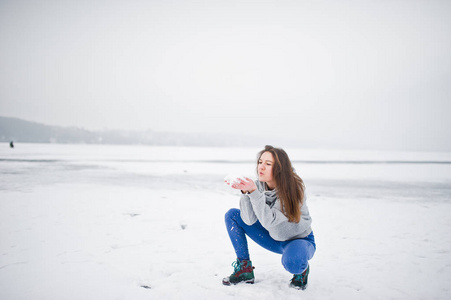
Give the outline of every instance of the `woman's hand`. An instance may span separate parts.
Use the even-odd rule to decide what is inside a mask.
[[[228,185],[235,189],[238,189],[244,192],[248,192],[251,193],[257,189],[257,188],[253,180],[249,178],[245,177],[241,178],[238,178],[233,181],[234,182],[225,181]]]

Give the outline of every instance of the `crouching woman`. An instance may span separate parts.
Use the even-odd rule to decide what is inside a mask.
[[[293,275],[290,283],[290,287],[303,290],[307,287],[309,271],[309,261],[315,253],[316,246],[311,226],[311,220],[304,193],[304,184],[302,180],[295,172],[288,156],[283,149],[267,146],[258,155],[257,172],[259,178],[255,182],[248,178],[239,179],[233,183],[228,183],[232,188],[241,190],[240,209],[230,209],[225,216],[226,227],[237,257],[236,261],[232,264],[234,271],[231,275],[223,279],[223,285],[237,284],[241,282],[254,283],[254,274],[246,236],[249,237],[262,247],[268,250],[282,255],[281,261],[284,268]]]

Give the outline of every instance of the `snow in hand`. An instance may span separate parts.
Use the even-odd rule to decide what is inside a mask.
[[[247,179],[245,178],[250,178],[250,176],[246,176],[241,174],[240,175],[234,174],[228,174],[224,179],[225,182],[229,185],[235,184],[239,184],[241,179],[241,181],[245,181]]]
[[[373,161],[380,159],[384,163],[326,163],[341,159],[346,153],[324,152],[319,159],[319,154],[300,149],[289,150],[290,157],[296,161],[311,159],[319,163],[295,163],[296,169],[306,183],[309,206],[318,249],[310,264],[309,287],[303,292],[287,287],[292,276],[282,268],[279,255],[266,251],[249,240],[256,281],[254,285],[223,286],[221,280],[232,273],[235,255],[224,225],[224,214],[229,208],[238,206],[239,192],[224,184],[224,174],[240,174],[255,171],[255,165],[246,161],[261,149],[237,149],[169,148],[161,147],[17,144],[13,150],[6,146],[0,149],[0,299],[327,299],[451,299],[451,262],[451,215],[451,163],[438,163],[451,160],[450,154],[381,153],[377,155],[370,153],[349,154],[352,160]],[[412,163],[385,163],[405,159]]]

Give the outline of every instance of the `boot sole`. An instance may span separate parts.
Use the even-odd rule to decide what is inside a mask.
[[[306,285],[302,287],[297,286],[293,285],[290,284],[289,287],[297,290],[305,290],[307,287],[307,285]]]
[[[242,283],[250,284],[254,284],[255,279],[254,281],[254,279],[250,279],[248,280],[242,281],[235,283],[233,283],[225,281],[221,282],[224,283],[222,284],[227,286],[234,285]]]

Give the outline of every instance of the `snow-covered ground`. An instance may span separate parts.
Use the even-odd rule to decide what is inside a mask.
[[[332,299],[451,299],[451,287],[451,153],[375,152],[286,149],[307,187],[308,202],[317,244],[317,252],[312,260],[308,289],[302,292],[287,287],[291,276],[282,267],[279,255],[267,252],[250,241],[251,257],[255,266],[256,283],[252,285],[222,286],[221,279],[232,272],[231,264],[235,257],[224,226],[223,215],[229,208],[238,206],[238,195],[223,183],[224,176],[230,173],[243,174],[254,177],[255,157],[259,149],[76,145],[34,144],[18,144],[12,150],[5,143],[0,149],[0,299],[232,299]]]

